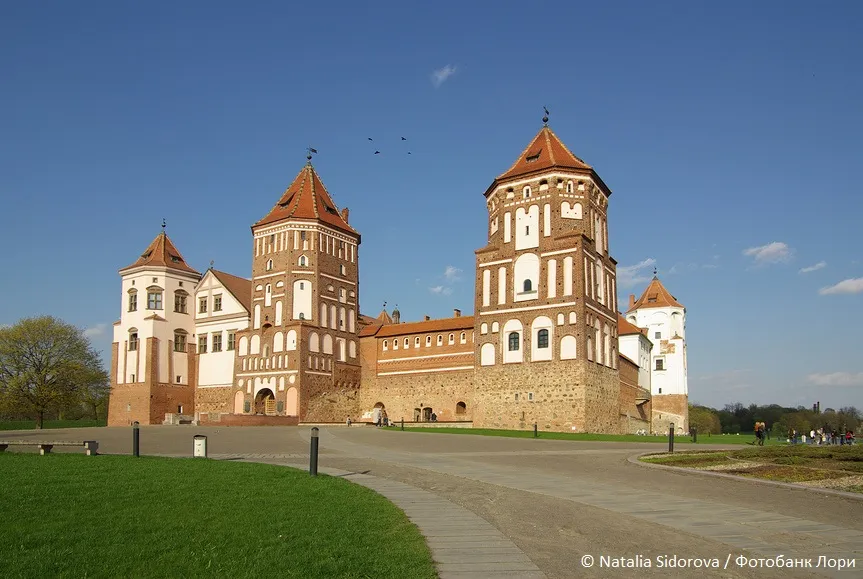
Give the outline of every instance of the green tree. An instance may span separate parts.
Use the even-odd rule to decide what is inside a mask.
[[[722,431],[718,414],[713,409],[702,406],[694,405],[689,405],[689,420],[690,426],[696,428],[699,434],[718,434]]]
[[[12,326],[0,329],[0,394],[7,409],[37,418],[38,428],[42,428],[45,415],[64,406],[81,400],[82,393],[94,384],[107,384],[108,380],[98,353],[94,350],[82,330],[51,316],[24,318]]]

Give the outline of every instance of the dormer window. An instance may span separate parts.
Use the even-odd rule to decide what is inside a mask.
[[[541,148],[529,152],[525,158],[526,163],[532,163],[538,161],[541,154],[542,149]]]

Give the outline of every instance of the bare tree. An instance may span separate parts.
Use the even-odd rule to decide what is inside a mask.
[[[81,395],[86,388],[94,384],[107,383],[107,377],[98,354],[92,347],[82,330],[51,316],[24,318],[11,327],[0,329],[0,394],[6,408],[33,416],[38,420],[38,429],[43,427],[45,414],[64,405],[81,400]]]

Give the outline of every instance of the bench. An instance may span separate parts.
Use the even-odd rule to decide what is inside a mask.
[[[27,440],[5,441],[0,440],[0,452],[4,452],[8,446],[38,446],[40,451],[40,455],[49,454],[54,446],[58,446],[85,447],[86,455],[91,456],[97,455],[98,445],[98,441],[31,441]]]

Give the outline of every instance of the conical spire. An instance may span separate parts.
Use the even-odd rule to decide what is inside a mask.
[[[654,276],[642,295],[628,311],[629,312],[637,309],[665,307],[677,307],[684,308],[668,290],[662,284],[654,271]]]
[[[336,206],[310,162],[304,166],[291,184],[283,194],[277,203],[266,216],[254,224],[254,228],[286,219],[315,219],[353,235],[360,235],[346,221]]]
[[[498,181],[553,168],[566,168],[580,170],[591,170],[592,168],[582,160],[569,151],[546,123],[509,169],[498,177]]]
[[[189,266],[181,255],[165,232],[165,225],[163,220],[162,230],[134,263],[120,270],[122,272],[133,268],[147,266],[162,267],[199,275],[201,274]]]

